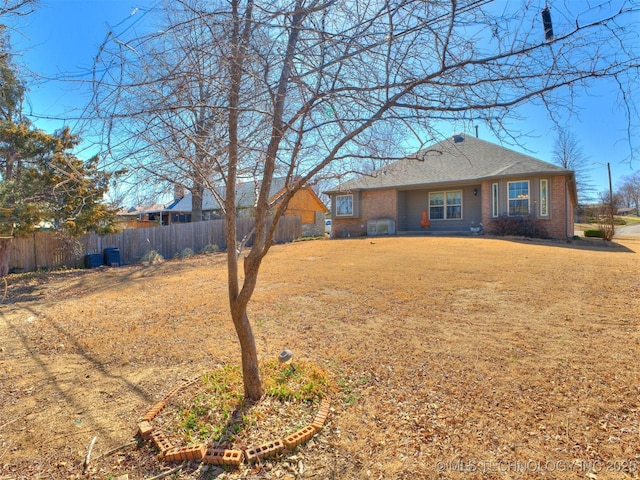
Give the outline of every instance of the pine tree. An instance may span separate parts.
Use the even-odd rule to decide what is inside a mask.
[[[102,202],[112,176],[118,174],[102,172],[98,167],[98,156],[86,161],[77,158],[73,151],[81,140],[66,128],[52,134],[36,129],[23,114],[22,107],[25,89],[12,63],[10,54],[1,50],[0,55],[0,277],[8,273],[11,238],[33,232],[45,224],[74,237],[90,231],[105,233],[114,231],[115,211]]]

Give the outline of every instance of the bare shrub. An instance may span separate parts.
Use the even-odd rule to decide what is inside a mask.
[[[598,227],[601,233],[601,238],[604,240],[611,241],[615,234],[614,207],[609,204],[607,204],[602,207],[600,214],[598,216]]]
[[[532,215],[520,217],[511,217],[503,215],[490,222],[488,230],[489,234],[500,236],[521,236],[531,238],[549,238],[548,232],[539,219]]]
[[[208,244],[202,249],[201,253],[212,254],[214,254],[220,252],[220,248],[215,244]]]
[[[160,253],[155,250],[152,250],[148,252],[141,258],[141,262],[147,264],[158,264],[163,262],[164,258]]]

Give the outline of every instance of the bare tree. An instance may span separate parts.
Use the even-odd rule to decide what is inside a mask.
[[[117,111],[112,111],[110,138],[136,138],[135,142],[110,143],[109,148],[120,164],[126,164],[131,172],[134,185],[147,181],[154,185],[156,191],[168,188],[178,191],[189,190],[192,194],[192,221],[202,221],[202,203],[205,189],[223,169],[226,129],[224,118],[225,90],[218,84],[221,55],[213,44],[212,32],[221,37],[224,32],[216,31],[216,27],[206,22],[189,21],[188,13],[167,3],[159,24],[163,35],[151,35],[125,44],[121,41],[109,42],[110,35],[103,47],[112,46],[109,58],[126,59],[124,53],[134,52],[139,61],[122,63],[113,74],[118,74],[114,84],[127,82],[128,86],[125,96],[115,91],[108,92],[116,97]],[[97,96],[106,92],[103,81]]]
[[[246,308],[255,290],[261,263],[272,244],[277,221],[295,192],[321,175],[363,170],[363,164],[403,157],[407,148],[416,148],[439,137],[444,124],[463,119],[484,120],[499,136],[517,139],[517,134],[504,127],[517,106],[529,102],[543,103],[553,117],[563,108],[571,108],[573,94],[597,81],[608,81],[619,90],[625,103],[630,129],[637,120],[637,111],[628,93],[637,81],[638,45],[630,26],[640,7],[623,1],[603,2],[599,9],[572,12],[570,2],[552,11],[554,37],[545,34],[541,18],[544,1],[530,1],[506,11],[486,0],[427,0],[340,2],[333,0],[238,0],[218,1],[174,0],[184,14],[176,29],[190,22],[211,32],[204,47],[197,39],[187,47],[215,58],[216,71],[200,78],[217,86],[213,98],[175,97],[173,112],[186,111],[203,102],[221,135],[202,131],[211,143],[206,152],[215,152],[227,228],[228,291],[231,315],[240,343],[246,397],[257,400],[262,394],[257,351]],[[141,45],[167,37],[169,29],[131,40],[118,37],[103,50],[96,72],[107,71],[96,85],[96,109],[111,127],[117,119],[128,123],[127,99],[142,84],[154,89],[153,74],[143,79],[121,71],[128,64],[147,66]],[[232,247],[236,244],[235,182],[249,172],[256,178],[255,230],[250,249],[243,255]],[[275,175],[286,177],[286,189],[277,203],[270,203],[271,185]],[[186,166],[198,161],[197,151],[185,152],[181,158]],[[117,141],[124,144],[138,141],[139,130],[130,138],[120,130]],[[149,110],[170,110],[163,103],[147,105]],[[182,70],[185,82],[199,76],[187,70]],[[157,125],[150,123],[144,135],[151,136]],[[175,56],[176,69],[183,64],[180,57]]]
[[[600,200],[598,211],[598,224],[602,239],[611,241],[615,235],[615,216],[618,208],[622,202],[622,197],[620,194],[614,193],[611,186],[609,190],[600,192],[599,196]]]
[[[553,159],[556,164],[564,168],[574,171],[579,199],[581,203],[587,203],[593,199],[595,194],[595,188],[593,184],[590,180],[590,169],[587,163],[589,159],[584,153],[577,139],[568,130],[560,129],[557,133],[553,150]]]
[[[0,18],[4,18],[8,16],[25,16],[29,15],[33,12],[38,0],[0,0]]]
[[[636,171],[636,172],[623,178],[619,190],[621,196],[623,200],[623,204],[631,208],[635,208],[636,214],[640,215],[640,172]]]

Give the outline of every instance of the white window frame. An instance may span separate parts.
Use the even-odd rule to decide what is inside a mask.
[[[432,219],[431,212],[431,207],[443,208],[443,217],[441,218],[433,219],[434,220],[462,220],[463,216],[463,194],[462,190],[450,190],[452,191],[447,191],[429,192],[429,218]],[[449,218],[447,214],[447,206],[458,207],[460,208],[460,217]],[[460,202],[459,204],[453,204],[449,205],[447,201],[447,194],[452,194],[450,193],[455,193],[459,194]],[[443,205],[432,205],[431,200],[431,196],[437,194],[442,194],[444,200]]]
[[[549,217],[549,184],[548,179],[540,179],[540,202],[539,213],[540,217]]]
[[[336,217],[352,217],[354,214],[354,201],[353,194],[346,194],[342,195],[336,195]],[[339,204],[342,198],[343,200],[350,199],[350,212],[346,213],[340,213],[340,206]]]
[[[530,214],[531,210],[531,188],[529,180],[519,180],[515,181],[507,182],[507,195],[508,199],[507,206],[508,216],[516,217],[523,216],[523,213],[511,214],[511,201],[520,201],[527,200],[527,208],[526,215]],[[517,183],[527,183],[527,195],[523,197],[511,197],[511,190],[510,186]]]
[[[493,183],[492,186],[492,199],[491,197],[492,205],[492,217],[496,219],[499,215],[499,201],[498,203],[499,184],[497,183]]]

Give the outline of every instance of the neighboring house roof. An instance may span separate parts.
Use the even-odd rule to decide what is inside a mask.
[[[630,213],[633,213],[637,210],[634,208],[629,207],[625,207],[623,208],[619,208],[617,209],[617,213],[618,215],[622,215]]]
[[[249,182],[240,184],[236,188],[236,193],[237,199],[236,204],[238,208],[249,208],[254,206],[256,201],[256,182]],[[189,193],[166,208],[176,212],[192,212],[192,194]],[[207,189],[203,194],[202,211],[220,210],[222,207],[214,197],[211,191]],[[269,195],[270,199],[285,188],[286,182],[286,178],[273,178]],[[225,192],[221,190],[220,195],[224,196]]]
[[[153,213],[157,213],[165,211],[166,207],[162,204],[152,204],[154,205],[142,206],[138,206],[127,208],[123,208],[116,213],[116,215],[123,216],[135,216],[143,214]]]
[[[165,205],[161,204],[124,208],[116,213],[120,216],[138,216],[143,214],[167,212],[176,213],[187,213],[192,211],[192,195],[190,193],[180,198],[176,199]],[[236,187],[237,203],[238,208],[250,208],[254,206],[256,201],[256,182],[248,182],[240,184]],[[221,209],[219,202],[215,199],[211,191],[207,189],[203,195],[202,211],[216,211]],[[286,178],[279,177],[272,180],[269,198],[271,201],[275,200],[286,187]],[[319,200],[313,191],[309,189],[313,197],[317,199],[318,208],[326,213],[328,210],[324,204]],[[225,192],[221,190],[220,194],[224,196]]]
[[[388,188],[410,188],[416,186],[469,182],[500,177],[512,177],[541,174],[574,174],[570,170],[557,166],[474,137],[458,134],[416,154],[394,162],[368,175],[363,175],[325,193],[336,193],[348,191]]]

